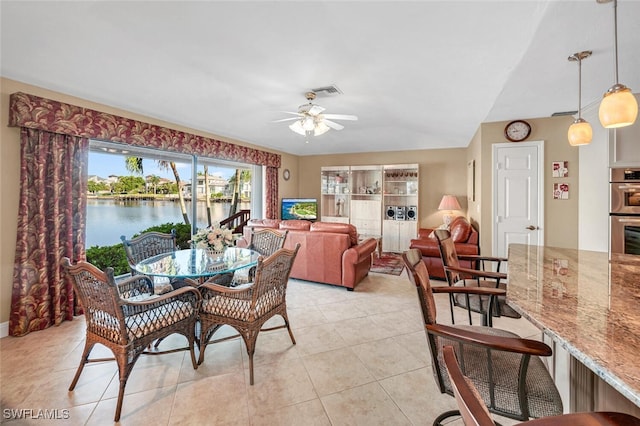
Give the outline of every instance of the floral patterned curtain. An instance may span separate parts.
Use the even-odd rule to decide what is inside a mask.
[[[278,219],[278,168],[274,167],[266,167],[265,186],[265,205],[266,203],[265,212],[265,217],[269,219]]]
[[[21,128],[21,169],[18,226],[9,329],[10,335],[18,336],[72,319],[74,312],[74,297],[71,283],[62,272],[59,263],[61,258],[66,256],[74,260],[84,259],[88,150],[88,139],[32,129]]]
[[[39,97],[21,92],[10,94],[9,126],[37,129],[55,133],[66,134],[100,140],[189,154],[270,167],[280,168],[281,162],[281,155],[196,135],[73,105]]]
[[[24,93],[18,92],[10,95],[9,126],[22,128],[21,193],[10,321],[10,335],[21,335],[72,319],[74,308],[72,288],[64,276],[60,276],[59,259],[66,256],[75,261],[86,258],[84,250],[88,151],[88,138],[211,157],[266,166],[266,218],[278,218],[278,169],[281,163],[281,155],[183,132]]]

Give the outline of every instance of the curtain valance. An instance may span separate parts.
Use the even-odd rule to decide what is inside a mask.
[[[281,155],[246,147],[210,138],[195,135],[147,123],[35,96],[20,92],[10,95],[9,126],[29,128],[87,138],[121,143],[220,159],[279,168],[281,164]]]

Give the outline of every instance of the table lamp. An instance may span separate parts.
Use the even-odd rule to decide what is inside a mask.
[[[438,210],[444,210],[448,212],[443,215],[444,224],[448,227],[453,219],[454,217],[453,210],[461,210],[461,207],[456,197],[452,195],[444,195],[439,205]]]

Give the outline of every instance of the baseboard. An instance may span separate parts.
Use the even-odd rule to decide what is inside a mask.
[[[3,338],[8,336],[8,334],[9,322],[7,321],[8,322],[0,323],[0,338]]]

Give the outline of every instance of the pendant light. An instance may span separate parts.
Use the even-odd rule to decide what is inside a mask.
[[[568,130],[568,139],[571,146],[576,146],[589,144],[592,139],[592,129],[590,124],[581,117],[581,64],[583,60],[591,56],[592,52],[590,51],[583,51],[581,52],[575,53],[568,57],[569,62],[570,61],[578,62],[579,73],[578,96],[578,116]]]
[[[597,0],[598,3],[607,3],[613,1],[614,19],[614,34],[615,84],[609,88],[605,94],[599,108],[599,119],[604,128],[617,128],[632,125],[636,120],[638,113],[638,104],[630,88],[618,82],[618,54],[617,31],[617,0]]]

